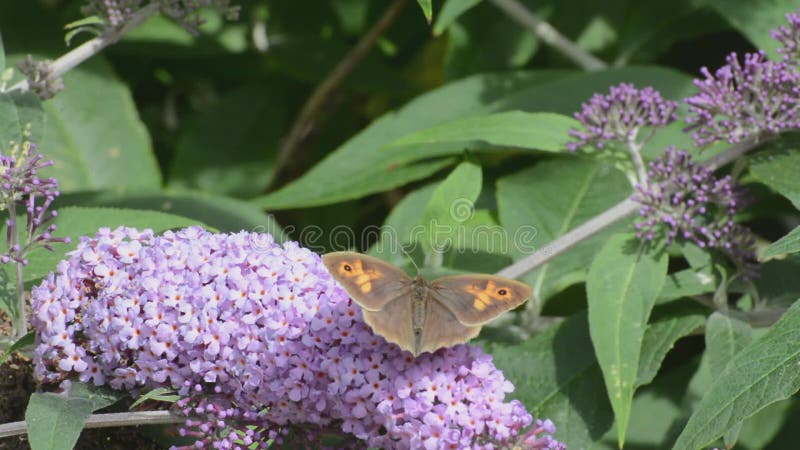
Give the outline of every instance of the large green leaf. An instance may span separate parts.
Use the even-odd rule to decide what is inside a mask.
[[[54,270],[59,260],[63,258],[66,252],[75,248],[79,242],[80,236],[93,236],[99,228],[104,227],[115,228],[121,226],[133,227],[141,229],[149,228],[157,232],[199,224],[197,221],[174,215],[155,211],[150,211],[110,208],[86,207],[67,207],[59,209],[59,214],[55,221],[57,229],[54,235],[61,237],[71,237],[71,244],[53,244],[54,252],[41,249],[34,251],[29,257],[29,264],[25,269],[25,280],[30,281],[38,279],[44,276],[49,272]]]
[[[514,259],[521,259],[558,238],[567,232],[624,199],[630,194],[630,186],[622,173],[606,165],[592,161],[573,158],[561,158],[547,161],[498,180],[496,193],[500,221],[512,239]],[[547,298],[572,284],[584,280],[588,262],[613,230],[609,230],[578,244],[569,251],[524,277],[523,280],[534,289],[530,307],[538,311]]]
[[[28,437],[32,450],[72,450],[83,428],[85,422],[92,412],[114,403],[119,399],[118,395],[94,388],[78,382],[73,382],[68,394],[40,393],[32,393],[25,415]]]
[[[665,303],[683,297],[689,297],[714,292],[717,287],[716,280],[708,269],[686,269],[668,275],[664,285],[657,299],[657,303]]]
[[[518,111],[511,111],[483,116],[464,118],[438,125],[409,135],[394,141],[381,150],[398,154],[402,152],[422,158],[458,152],[465,148],[485,151],[491,149],[523,149],[556,152],[565,150],[568,138],[568,130],[580,126],[576,120],[562,115],[550,113],[529,113]]]
[[[589,74],[545,71],[539,72],[522,72],[498,75],[478,75],[450,83],[438,89],[418,97],[397,111],[386,114],[334,151],[300,178],[279,190],[254,200],[255,204],[269,210],[322,205],[350,200],[396,187],[429,176],[451,162],[436,160],[406,165],[409,155],[398,155],[379,150],[384,145],[413,132],[459,118],[513,110],[554,112],[568,115],[575,110],[595,92],[607,90],[609,85],[625,81],[657,87],[667,98],[680,98],[692,91],[691,79],[675,71],[657,68],[623,68]]]
[[[738,352],[749,343],[752,337],[752,329],[746,322],[715,312],[708,319],[706,326],[706,351],[705,355],[708,359],[709,368],[713,374],[722,373],[727,365]],[[735,425],[724,434],[723,440],[727,448],[731,448],[736,444],[741,427],[741,423]]]
[[[183,133],[178,143],[169,173],[168,187],[195,188],[219,194],[250,196],[263,192],[272,179],[274,151],[286,127],[286,105],[281,93],[267,87],[254,85],[245,85],[227,95],[212,109],[196,119]]]
[[[469,162],[463,162],[453,170],[450,175],[436,187],[425,209],[423,225],[425,229],[425,235],[420,239],[428,251],[440,252],[453,247],[457,242],[459,233],[463,234],[464,224],[474,216],[474,204],[480,193],[482,185],[482,171],[479,165]]]
[[[101,192],[66,195],[58,198],[58,207],[67,206],[96,206],[155,211],[177,215],[202,223],[222,232],[237,232],[243,230],[259,232],[267,232],[273,235],[278,242],[286,240],[287,236],[272,216],[244,201],[204,192],[178,190],[180,191],[148,191],[132,193]]]
[[[41,103],[36,95],[30,92],[26,93],[14,92],[0,94],[0,149],[4,154],[8,154],[9,145],[12,141],[18,144],[26,140],[36,143],[40,143],[43,135],[44,111]]]
[[[724,372],[715,375],[715,381],[700,402],[678,439],[673,448],[690,450],[703,448],[721,436],[728,430],[769,405],[794,395],[800,388],[800,371],[796,370],[800,363],[800,302],[796,302],[767,333],[744,348],[730,361]]]
[[[756,48],[766,51],[773,57],[779,57],[776,49],[781,46],[779,42],[771,38],[770,31],[783,25],[787,25],[784,15],[797,10],[800,5],[800,0],[774,0],[767,2],[754,2],[750,0],[704,0],[750,40]]]
[[[750,343],[752,336],[752,330],[749,324],[718,312],[715,312],[709,316],[706,325],[706,353],[712,373],[722,373],[728,364],[740,350]]]
[[[509,346],[498,346],[492,350],[495,363],[515,386],[514,397],[518,399],[538,417],[551,419],[557,426],[556,438],[566,443],[569,448],[587,449],[607,431],[612,424],[613,414],[604,390],[602,378],[592,348],[585,314],[579,313],[552,327],[525,343]]]
[[[791,201],[796,208],[800,209],[800,183],[797,176],[800,171],[800,151],[798,147],[800,140],[795,136],[782,138],[768,146],[769,148],[758,152],[749,159],[750,165],[750,172],[755,179],[765,184]]]
[[[687,304],[678,301],[678,305],[664,307],[662,311],[656,310],[654,316],[659,313],[647,326],[642,342],[635,386],[639,387],[650,383],[655,377],[666,355],[680,338],[688,335],[702,326],[705,321],[705,317],[701,308],[692,303]]]
[[[107,188],[160,188],[161,178],[147,131],[140,119],[127,85],[117,78],[103,58],[93,58],[64,75],[65,89],[53,98],[44,102],[45,118],[45,129],[42,141],[37,143],[39,152],[56,161],[55,166],[47,169],[47,175],[57,177],[62,192]]]
[[[657,296],[666,277],[668,258],[665,251],[656,256],[642,250],[642,245],[628,234],[617,234],[608,241],[591,264],[586,284],[591,335],[597,358],[603,373],[610,400],[615,413],[620,447],[624,444],[631,404],[637,380],[645,328]]]
[[[762,256],[765,259],[777,256],[800,252],[800,227],[797,227],[789,233],[773,243],[765,250]]]

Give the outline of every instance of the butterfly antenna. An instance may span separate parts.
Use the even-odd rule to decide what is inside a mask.
[[[418,276],[420,273],[420,269],[409,252],[405,249],[403,245],[401,243],[400,247],[399,247],[403,254],[405,254],[411,262],[415,268]]]

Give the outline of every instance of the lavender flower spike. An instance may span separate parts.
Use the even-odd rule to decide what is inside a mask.
[[[663,127],[677,120],[678,102],[663,99],[660,93],[650,86],[640,90],[635,88],[632,84],[624,83],[610,88],[608,95],[594,94],[588,103],[582,103],[581,110],[573,115],[582,124],[586,131],[570,130],[569,134],[577,140],[566,145],[570,152],[591,144],[598,149],[602,149],[609,143],[617,142],[627,146],[633,142],[641,147],[641,142],[636,142],[639,130],[645,127]]]
[[[58,238],[51,235],[56,229],[55,225],[44,226],[58,214],[48,209],[59,194],[57,180],[53,178],[40,178],[38,174],[39,170],[54,165],[53,160],[44,160],[43,155],[35,153],[35,147],[33,143],[26,142],[21,145],[13,145],[7,154],[0,154],[0,210],[8,210],[7,233],[8,251],[0,257],[0,262],[5,263],[13,261],[20,264],[27,264],[26,255],[34,248],[41,247],[52,250],[52,243],[68,243],[70,238]],[[18,242],[17,223],[17,207],[25,205],[27,219],[22,242]],[[44,198],[43,202],[37,204],[38,198]]]
[[[713,74],[705,67],[700,70],[706,79],[693,81],[699,92],[685,100],[689,107],[687,132],[693,130],[692,136],[697,146],[704,146],[720,140],[735,143],[752,136],[757,137],[763,134],[795,129],[800,126],[800,73],[792,66],[784,62],[767,61],[764,52],[745,54],[743,65],[739,63],[736,53],[731,53],[726,59],[726,63]]]
[[[36,331],[35,372],[39,381],[60,382],[71,377],[137,392],[163,386],[174,388],[182,397],[176,406],[189,417],[181,433],[198,440],[191,448],[266,448],[269,438],[281,445],[299,439],[310,448],[319,447],[317,437],[326,433],[346,433],[360,440],[359,447],[398,449],[501,449],[521,441],[527,449],[560,449],[560,443],[548,437],[555,431],[549,422],[539,422],[525,435],[534,420],[519,401],[505,399],[514,387],[479,348],[461,345],[415,357],[372,333],[362,319],[360,309],[331,277],[317,255],[293,242],[278,245],[269,234],[213,234],[194,227],[156,237],[151,230],[139,231],[131,228],[101,229],[94,238],[85,238],[43,283],[31,290]]]
[[[730,176],[719,179],[708,169],[694,162],[688,153],[672,146],[667,148],[662,156],[648,164],[648,183],[636,186],[635,200],[641,204],[640,216],[644,219],[636,224],[637,236],[644,241],[663,241],[666,246],[676,240],[689,241],[702,248],[720,249],[739,267],[744,269],[747,275],[752,275],[756,259],[754,241],[747,229],[734,223],[733,218],[742,205],[742,192]]]

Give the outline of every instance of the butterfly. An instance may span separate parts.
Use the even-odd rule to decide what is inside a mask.
[[[399,268],[377,258],[354,252],[333,252],[322,256],[324,264],[335,280],[339,282],[362,309],[364,319],[374,332],[417,356],[425,352],[433,352],[440,348],[466,342],[478,335],[482,325],[503,313],[524,303],[531,296],[531,288],[518,281],[486,274],[473,274],[441,277],[430,282],[419,276],[412,278]]]

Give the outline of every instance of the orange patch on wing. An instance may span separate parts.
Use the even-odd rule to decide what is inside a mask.
[[[372,290],[372,281],[380,278],[381,274],[375,270],[364,271],[362,260],[357,259],[351,262],[343,262],[338,271],[349,278],[354,278],[354,282],[363,294],[369,294]],[[349,266],[349,270],[347,270],[346,266]]]

